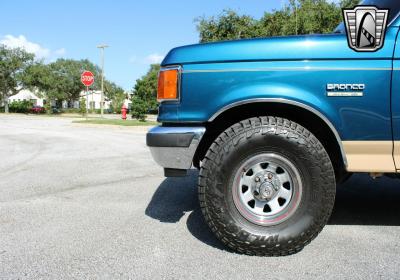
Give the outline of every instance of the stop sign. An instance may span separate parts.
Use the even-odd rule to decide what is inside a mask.
[[[92,85],[94,82],[94,76],[92,72],[88,71],[84,71],[81,76],[81,81],[84,85],[88,87]]]

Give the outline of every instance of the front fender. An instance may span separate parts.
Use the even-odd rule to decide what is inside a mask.
[[[294,105],[308,110],[317,115],[330,125],[334,129],[336,130],[331,121],[334,120],[336,126],[341,126],[341,119],[333,107],[324,100],[325,96],[321,97],[316,94],[288,84],[276,83],[269,83],[267,84],[259,84],[246,86],[237,88],[228,93],[224,94],[221,100],[221,106],[211,115],[209,117],[208,121],[213,121],[218,115],[231,108],[244,104],[259,102],[263,102],[282,103]]]
[[[283,99],[309,108],[325,117],[339,133],[341,140],[380,140],[384,141],[391,140],[390,91],[390,61],[374,61],[362,60],[357,62],[351,61],[308,61],[254,62],[183,65],[181,104],[177,105],[177,122],[199,122],[203,123],[214,119],[220,112],[243,102],[252,102],[256,100],[268,99],[272,100]],[[326,88],[329,83],[350,84],[366,84],[362,97],[327,97]]]

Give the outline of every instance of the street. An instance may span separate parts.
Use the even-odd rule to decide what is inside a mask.
[[[187,178],[164,178],[162,169],[154,163],[145,144],[145,133],[149,127],[126,127],[74,124],[70,118],[0,114],[0,279],[226,279],[398,279],[400,270],[400,181],[387,178],[373,179],[365,175],[355,175],[346,184],[339,186],[334,212],[329,223],[315,240],[298,254],[279,258],[252,257],[235,253],[228,250],[216,239],[203,221],[197,199],[197,171],[192,170]]]

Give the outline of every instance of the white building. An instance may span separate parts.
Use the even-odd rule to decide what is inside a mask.
[[[86,91],[82,91],[80,95],[80,98],[87,98],[86,103],[88,109],[100,109],[101,99],[101,91],[89,91],[86,97]],[[104,109],[109,109],[111,105],[112,102],[104,96]],[[128,99],[125,99],[124,103],[127,108],[130,108],[132,101]]]
[[[43,106],[46,104],[46,100],[40,97],[40,94],[27,90],[21,90],[19,93],[13,96],[9,97],[9,103],[12,103],[14,101],[21,101],[25,100],[30,101],[35,105],[39,106]],[[86,91],[82,91],[79,98],[89,98],[86,101],[86,105],[88,109],[100,109],[101,97],[101,91],[89,91],[87,96]],[[68,101],[64,100],[61,104],[61,108],[79,108],[79,100],[74,100]],[[111,101],[104,96],[104,109],[109,109],[110,107]],[[129,99],[125,99],[124,103],[129,109],[132,102]],[[52,106],[56,106],[56,101],[52,101]]]
[[[8,102],[11,103],[14,101],[21,101],[25,100],[30,101],[35,105],[40,106],[44,106],[44,99],[38,96],[40,94],[32,92],[28,90],[21,90],[19,93],[10,97],[9,96]]]
[[[86,105],[88,109],[100,109],[101,107],[101,91],[95,91],[91,90],[93,91],[89,91],[87,95],[86,91],[82,91],[80,95],[80,98],[85,98],[86,100]],[[109,100],[104,96],[104,109],[106,109],[110,108],[111,101]]]

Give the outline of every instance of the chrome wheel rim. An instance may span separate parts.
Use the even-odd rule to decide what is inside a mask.
[[[251,222],[260,225],[272,225],[280,223],[291,217],[297,208],[301,200],[302,188],[300,173],[293,163],[285,157],[275,153],[264,153],[252,157],[244,162],[237,170],[234,178],[232,194],[235,205],[242,216]]]

